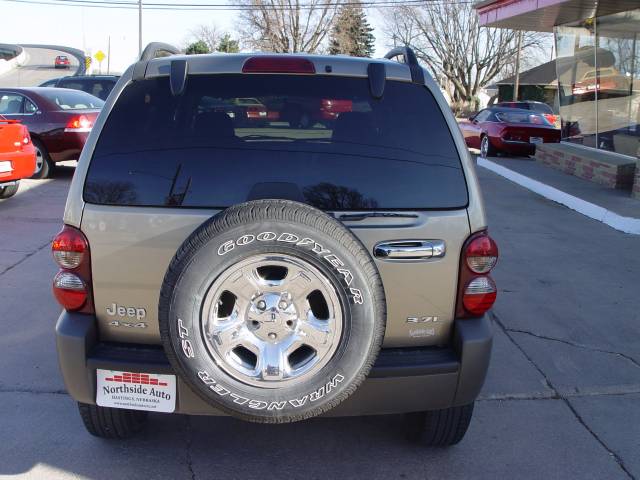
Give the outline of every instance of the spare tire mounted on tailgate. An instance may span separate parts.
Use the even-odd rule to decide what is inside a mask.
[[[291,422],[321,414],[347,398],[363,381],[378,354],[385,327],[386,305],[380,276],[367,250],[342,224],[317,209],[295,202],[280,200],[261,200],[233,206],[202,224],[180,247],[166,273],[161,293],[159,308],[160,330],[165,350],[177,374],[208,402],[230,414],[246,420],[267,423]]]

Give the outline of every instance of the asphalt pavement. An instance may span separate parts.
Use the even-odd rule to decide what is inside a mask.
[[[289,425],[255,425],[228,418],[152,415],[147,429],[139,437],[122,443],[95,439],[85,432],[72,400],[66,394],[57,368],[53,330],[59,310],[50,293],[50,283],[56,269],[49,253],[49,240],[59,229],[72,168],[63,168],[53,180],[24,181],[17,196],[0,203],[0,448],[0,477],[50,479],[169,478],[173,479],[250,478],[324,479],[329,478],[405,479],[444,478],[619,479],[640,478],[640,358],[638,292],[640,237],[623,234],[530,192],[486,170],[479,168],[492,234],[500,246],[501,256],[495,275],[500,295],[493,311],[495,342],[489,376],[467,435],[459,445],[448,449],[423,449],[404,440],[402,417],[320,418]]]
[[[57,50],[44,48],[24,47],[26,55],[26,59],[22,66],[19,66],[1,75],[0,76],[0,88],[37,86],[45,81],[50,79],[74,74],[78,67],[78,60],[73,56],[65,52]],[[54,69],[54,60],[57,55],[65,55],[69,57],[71,63],[71,67],[67,69]]]

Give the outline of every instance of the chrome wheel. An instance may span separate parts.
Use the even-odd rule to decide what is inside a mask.
[[[43,154],[39,147],[35,147],[36,159],[36,166],[35,168],[34,175],[39,173],[41,172],[45,162]]]
[[[487,158],[488,154],[489,146],[489,141],[487,136],[483,136],[485,137],[482,137],[481,146],[481,157],[486,158]]]
[[[330,361],[340,342],[342,331],[342,309],[337,293],[328,279],[321,271],[305,260],[285,254],[253,255],[226,270],[213,284],[206,295],[201,316],[201,327],[208,350],[217,365],[234,378],[248,384],[265,388],[275,388],[299,382],[317,372]]]

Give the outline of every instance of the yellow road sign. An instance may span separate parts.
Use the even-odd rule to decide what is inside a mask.
[[[94,57],[100,64],[106,57],[106,55],[100,49],[94,56]]]
[[[92,58],[90,56],[86,56],[85,59],[85,67],[87,70],[90,66],[92,62]]]

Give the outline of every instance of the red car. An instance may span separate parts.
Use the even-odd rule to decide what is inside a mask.
[[[504,101],[493,105],[497,107],[514,108],[529,110],[543,114],[548,121],[556,126],[556,123],[559,119],[559,115],[555,115],[551,107],[545,103],[536,101]]]
[[[32,178],[47,178],[56,163],[68,160],[77,160],[95,120],[100,110],[104,104],[103,100],[81,91],[61,88],[33,87],[29,88],[10,88],[0,89],[0,114],[9,119],[18,120],[28,128],[36,153],[36,168]]]
[[[67,69],[70,68],[71,64],[69,58],[65,55],[59,55],[55,57],[54,64],[54,68],[58,69],[59,68],[63,68]]]
[[[498,153],[506,153],[514,155],[530,155],[534,153],[536,144],[547,143],[558,143],[560,139],[560,130],[556,129],[542,114],[520,109],[491,107],[483,110],[466,120],[459,122],[459,126],[463,134],[468,147],[479,149],[483,158],[494,156]]]
[[[32,176],[35,169],[35,149],[33,145],[27,128],[16,120],[9,120],[0,115],[0,199],[6,199],[16,194],[19,187],[19,181],[24,178],[28,178]]]

